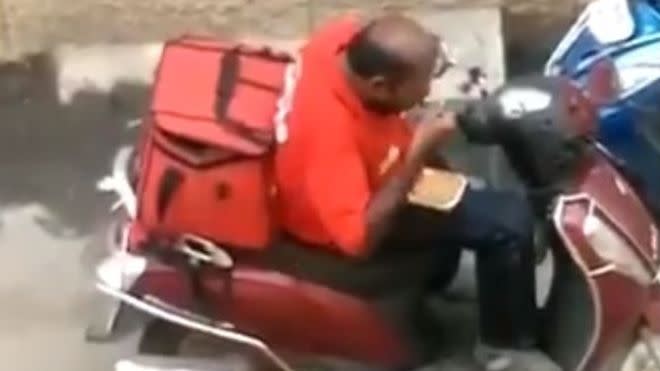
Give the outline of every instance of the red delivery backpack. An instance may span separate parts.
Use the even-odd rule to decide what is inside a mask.
[[[275,228],[272,200],[275,192],[271,173],[275,131],[274,119],[279,100],[283,93],[287,67],[294,61],[286,55],[277,55],[267,50],[210,39],[185,37],[165,43],[153,88],[150,111],[141,146],[138,188],[138,221],[148,234],[163,237],[175,237],[185,234],[194,234],[234,248],[263,249],[269,245]]]

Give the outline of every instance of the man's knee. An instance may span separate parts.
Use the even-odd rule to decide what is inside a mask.
[[[505,210],[502,216],[506,227],[510,234],[509,238],[513,239],[515,242],[520,243],[528,244],[532,242],[535,228],[535,221],[533,212],[527,199],[520,195],[512,194],[504,197],[508,198],[507,199]]]
[[[469,218],[474,225],[474,231],[482,230],[487,243],[497,249],[522,249],[533,248],[534,230],[535,223],[532,208],[525,197],[516,193],[490,190],[474,191],[470,203],[483,210],[481,219]]]

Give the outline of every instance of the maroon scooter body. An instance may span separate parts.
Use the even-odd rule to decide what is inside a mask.
[[[193,292],[189,274],[173,266],[152,260],[143,275],[136,282],[132,290],[133,294],[153,296],[167,303],[183,308],[193,308],[196,294],[209,299],[211,310],[210,316],[231,323],[242,332],[248,333],[262,340],[274,349],[292,350],[296,353],[313,355],[330,356],[341,359],[354,360],[385,367],[401,367],[411,361],[412,350],[398,335],[396,330],[365,300],[310,282],[300,280],[281,272],[259,269],[237,263],[228,276],[212,268],[203,269],[197,273],[202,292]]]
[[[644,329],[660,330],[660,303],[657,299],[658,245],[657,226],[631,186],[613,165],[606,153],[595,149],[582,159],[582,163],[569,187],[555,196],[548,221],[558,236],[552,248],[556,256],[566,255],[566,260],[558,259],[557,277],[574,273],[574,281],[555,279],[553,292],[579,285],[585,288],[577,300],[583,304],[585,318],[577,319],[586,326],[575,331],[572,304],[557,298],[546,310],[551,319],[544,323],[549,337],[546,352],[566,370],[586,371],[619,370],[632,345],[639,340]],[[126,291],[135,298],[155,297],[175,307],[194,308],[200,295],[207,299],[207,315],[230,324],[232,329],[261,340],[273,349],[344,359],[391,368],[403,367],[413,363],[414,347],[407,342],[369,300],[314,283],[296,278],[286,273],[259,268],[243,262],[239,257],[229,269],[218,269],[211,264],[195,269],[196,284],[192,283],[190,271],[181,265],[168,263],[151,252],[146,232],[135,221],[127,221],[130,230],[128,248],[130,254],[149,257],[146,268]],[[578,331],[578,346],[571,344],[574,339],[556,334]],[[588,130],[583,122],[575,122],[583,130]]]
[[[585,163],[573,193],[560,196],[554,211],[554,221],[564,246],[586,281],[593,301],[592,316],[594,323],[586,351],[574,366],[575,370],[599,370],[621,361],[618,350],[628,348],[640,334],[642,327],[653,316],[658,316],[653,309],[655,302],[653,292],[658,287],[655,278],[658,267],[657,227],[630,185],[616,170],[603,154],[598,154]]]

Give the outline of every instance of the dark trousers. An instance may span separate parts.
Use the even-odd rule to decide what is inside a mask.
[[[410,206],[401,212],[391,232],[384,242],[370,258],[362,260],[352,260],[330,253],[328,249],[308,246],[290,239],[266,253],[269,266],[300,278],[320,283],[371,300],[389,317],[401,319],[412,314],[410,306],[397,304],[414,301],[423,294],[431,279],[454,274],[462,247],[476,251],[479,304],[479,327],[481,340],[489,345],[505,347],[527,347],[534,343],[536,314],[533,236],[533,215],[525,199],[516,194],[491,190],[468,190],[460,204],[452,212],[444,213]],[[412,330],[405,323],[401,333],[412,334]]]
[[[393,245],[384,248],[404,248],[411,243],[440,250],[444,249],[465,248],[475,251],[477,260],[476,272],[478,285],[480,338],[483,342],[494,346],[519,348],[532,346],[535,342],[536,324],[534,237],[534,216],[525,198],[513,193],[486,189],[482,190],[468,190],[460,204],[448,214],[414,208],[404,212],[397,226],[398,234],[392,238]],[[435,271],[435,278],[445,282],[445,272]],[[442,259],[446,252],[438,251],[438,259]]]

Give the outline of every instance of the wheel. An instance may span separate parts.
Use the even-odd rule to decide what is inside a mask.
[[[146,355],[171,356],[199,357],[204,358],[212,358],[220,356],[223,354],[235,354],[245,352],[245,346],[239,345],[213,337],[213,336],[193,331],[181,326],[159,319],[153,319],[144,327],[138,347],[139,353]]]
[[[150,356],[179,357],[201,359],[213,359],[220,363],[235,364],[245,364],[249,366],[246,370],[273,370],[273,364],[268,360],[245,346],[214,338],[159,319],[154,319],[144,329],[138,347],[139,354]]]
[[[140,354],[148,356],[157,356],[205,359],[213,359],[230,364],[243,364],[249,366],[245,369],[252,371],[265,371],[280,370],[269,359],[255,350],[251,350],[245,346],[205,336],[156,318],[144,330],[138,349]],[[336,370],[349,371],[375,371],[379,369],[358,362],[327,357],[322,357],[288,352],[281,349],[273,349],[292,369],[300,371],[332,371]]]
[[[140,354],[152,355],[175,356],[180,354],[184,342],[189,331],[184,328],[159,319],[149,322],[145,328],[139,343],[138,349]]]

